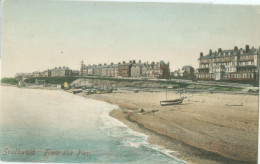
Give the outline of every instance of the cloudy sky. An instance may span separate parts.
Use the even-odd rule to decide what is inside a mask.
[[[17,0],[7,0],[3,3],[2,28],[2,77],[14,76],[18,72],[27,72],[40,71],[57,66],[68,66],[73,69],[79,69],[81,59],[86,64],[95,64],[127,61],[135,59],[149,62],[163,60],[170,63],[170,67],[172,71],[186,65],[191,65],[198,68],[198,58],[200,52],[207,53],[209,49],[217,50],[220,46],[223,49],[231,49],[235,46],[244,48],[246,44],[256,47],[260,47],[260,6],[217,5],[201,4],[152,3],[130,2],[93,2],[75,1]]]

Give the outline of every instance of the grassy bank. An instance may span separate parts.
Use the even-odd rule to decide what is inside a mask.
[[[53,84],[62,84],[66,82],[70,84],[75,80],[80,78],[87,79],[91,84],[96,85],[101,82],[102,83],[110,84],[111,85],[115,85],[123,87],[131,87],[150,88],[167,88],[167,87],[175,89],[183,88],[190,89],[208,90],[217,91],[241,91],[242,89],[238,87],[222,86],[203,85],[201,84],[189,84],[181,82],[171,81],[154,81],[142,79],[127,79],[123,78],[103,77],[41,77],[36,79],[41,80],[45,80],[46,83]],[[35,83],[35,78],[29,78],[31,79],[26,79],[25,82],[30,83]]]
[[[25,80],[26,83],[35,83],[35,81],[36,79],[41,80],[45,80],[46,83],[53,84],[63,84],[65,82],[69,83],[69,84],[73,82],[75,80],[79,78],[77,77],[36,77],[38,78],[30,78]]]
[[[1,81],[1,83],[13,85],[17,85],[18,83],[18,81],[14,78],[2,78]]]

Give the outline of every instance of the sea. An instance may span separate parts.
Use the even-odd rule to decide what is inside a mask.
[[[0,155],[1,161],[12,162],[18,162],[71,163],[122,163],[137,164],[142,163],[156,164],[161,163],[178,164],[187,163],[175,157],[177,152],[170,151],[159,146],[147,143],[148,136],[134,131],[119,121],[109,116],[109,112],[114,109],[118,109],[118,106],[113,105],[100,101],[88,99],[59,90],[30,89],[2,86],[0,90],[1,95],[0,126]]]

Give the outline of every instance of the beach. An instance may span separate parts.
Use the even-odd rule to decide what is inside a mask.
[[[258,109],[258,96],[250,95],[244,95],[224,94],[218,93],[214,94],[208,93],[203,93],[183,94],[187,97],[181,105],[167,106],[160,106],[159,101],[165,100],[165,92],[140,92],[136,93],[129,91],[119,93],[84,95],[84,97],[100,100],[120,106],[121,110],[115,110],[110,113],[111,116],[121,121],[136,131],[149,135],[149,143],[163,146],[168,149],[178,152],[178,157],[192,163],[257,163]],[[175,99],[180,97],[179,93],[169,92],[167,94],[168,99]],[[145,112],[140,112],[142,108]]]
[[[121,108],[110,111],[110,116],[116,118],[135,131],[149,136],[148,140],[151,144],[160,146],[166,149],[172,150],[177,158],[181,159],[190,163],[207,163],[211,164],[224,163],[257,163],[258,115],[258,96],[254,95],[240,94],[229,94],[204,92],[198,93],[182,93],[186,98],[181,105],[165,106],[160,106],[159,102],[166,99],[166,93],[162,91],[153,92],[141,91],[137,92],[128,90],[119,90],[108,94],[99,94],[87,95],[82,92],[74,96],[82,96],[88,99],[94,99],[103,101],[112,104],[118,105]],[[180,94],[173,91],[167,91],[167,100],[179,98]],[[54,90],[59,88],[51,87],[42,87],[42,89],[49,89]],[[34,89],[39,89],[39,87],[28,87]],[[65,90],[71,94],[72,90]]]

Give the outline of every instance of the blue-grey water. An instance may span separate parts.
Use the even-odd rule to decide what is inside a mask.
[[[109,116],[109,112],[118,107],[104,102],[88,99],[61,91],[42,90],[32,89],[23,89],[12,87],[1,87],[0,136],[0,153],[1,161],[43,162],[67,162],[110,163],[185,163],[174,157],[174,152],[170,152],[154,145],[150,145],[147,141],[147,136],[133,131],[117,120]]]

